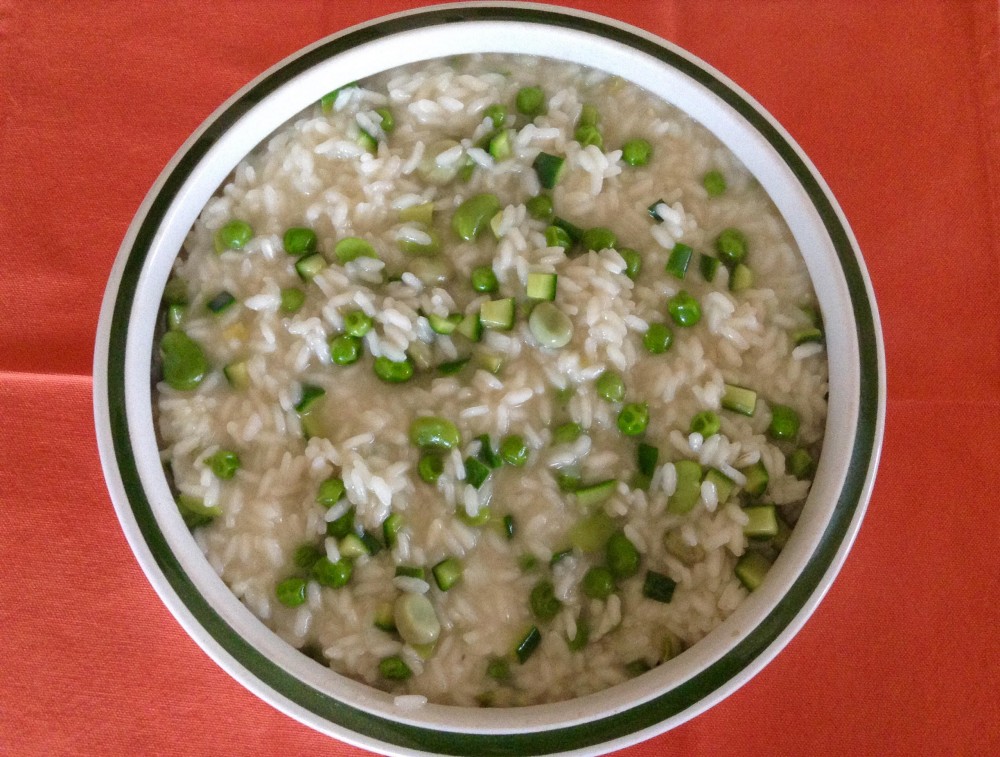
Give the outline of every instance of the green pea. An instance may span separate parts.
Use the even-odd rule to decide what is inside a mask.
[[[418,463],[418,474],[423,481],[430,484],[434,484],[444,472],[444,461],[440,454],[431,452],[422,455]]]
[[[312,569],[313,575],[317,581],[323,586],[331,588],[340,588],[346,585],[350,580],[353,570],[351,562],[343,558],[333,561],[324,556],[317,560]]]
[[[489,660],[487,668],[487,675],[491,678],[497,681],[505,681],[509,680],[511,676],[509,663],[507,659],[500,657]]]
[[[612,535],[609,539],[606,546],[606,558],[608,568],[615,578],[622,580],[632,577],[638,573],[640,561],[640,554],[635,546],[624,533],[619,531]]]
[[[571,319],[551,302],[543,301],[534,307],[528,319],[529,330],[541,346],[549,348],[560,348],[568,344],[572,337],[573,328]]]
[[[796,410],[790,406],[779,404],[772,404],[771,409],[772,416],[768,429],[768,434],[773,438],[781,440],[794,440],[798,433],[800,424],[799,416]]]
[[[737,228],[727,228],[721,232],[715,241],[715,247],[720,259],[729,266],[734,266],[745,258],[747,250],[747,243],[745,235]]]
[[[576,127],[573,138],[583,146],[593,145],[603,150],[603,137],[597,125],[581,124]]]
[[[622,149],[622,160],[629,165],[637,167],[646,165],[651,158],[653,150],[652,146],[646,139],[634,139],[625,143]]]
[[[548,194],[540,194],[528,199],[525,204],[527,212],[531,218],[538,220],[550,220],[554,214],[554,207],[552,199]]]
[[[284,605],[291,608],[298,607],[306,602],[306,590],[307,584],[306,580],[298,577],[291,577],[278,583],[275,588],[275,593],[279,601]]]
[[[452,216],[451,225],[454,232],[462,239],[466,241],[473,241],[486,229],[490,221],[501,209],[501,204],[496,195],[489,193],[484,193],[470,197],[460,204]]]
[[[280,308],[283,312],[291,314],[297,312],[304,304],[306,295],[302,290],[295,287],[281,289],[280,298]]]
[[[601,600],[607,599],[614,591],[615,585],[614,577],[610,570],[602,566],[592,566],[585,574],[583,578],[581,587],[584,594],[589,598]]]
[[[673,320],[678,326],[687,327],[695,325],[701,320],[701,309],[697,300],[685,290],[682,290],[668,300],[667,307],[668,312]]]
[[[283,246],[286,253],[296,256],[310,254],[316,251],[317,243],[317,236],[313,230],[305,227],[291,227],[285,231],[283,238]]]
[[[406,680],[412,676],[412,671],[405,661],[400,656],[390,656],[381,660],[378,667],[380,675],[387,680]]]
[[[547,247],[561,247],[565,249],[569,249],[573,243],[569,233],[561,227],[553,225],[549,225],[544,232],[545,239]]]
[[[173,330],[165,333],[161,338],[160,347],[163,369],[163,379],[171,388],[181,391],[193,390],[201,383],[208,371],[208,363],[203,351],[199,344],[182,331]]]
[[[315,499],[317,503],[328,509],[333,506],[344,497],[346,490],[345,484],[342,479],[334,477],[330,477],[321,482]]]
[[[630,279],[635,280],[641,271],[642,265],[642,258],[640,253],[633,248],[624,247],[616,249],[626,263],[625,274]]]
[[[355,508],[349,508],[345,514],[334,520],[327,523],[326,530],[326,535],[338,539],[342,539],[350,533],[354,532]]]
[[[558,613],[562,606],[561,601],[556,597],[553,582],[544,580],[536,584],[530,594],[530,605],[532,612],[538,619],[543,621],[552,620]]]
[[[643,344],[647,351],[652,354],[661,354],[665,352],[672,346],[673,336],[672,330],[664,324],[660,323],[652,323],[649,327],[643,337]]]
[[[706,191],[709,197],[716,197],[724,194],[727,188],[727,183],[723,174],[715,169],[706,173],[702,179],[702,184]]]
[[[484,110],[484,118],[489,118],[491,121],[494,128],[497,129],[502,128],[506,120],[507,111],[504,105],[495,102]]]
[[[462,444],[461,434],[455,424],[447,419],[435,416],[425,416],[416,418],[411,422],[409,430],[409,437],[412,444],[420,449],[449,450]]]
[[[476,292],[485,293],[492,293],[498,291],[499,283],[497,278],[491,266],[478,266],[471,273],[471,283],[472,287]]]
[[[216,251],[220,253],[226,250],[241,250],[253,237],[254,233],[252,227],[245,221],[234,219],[223,226],[217,231],[214,239]]]
[[[623,400],[625,396],[625,386],[622,377],[618,374],[609,370],[607,370],[598,376],[595,382],[595,390],[600,397],[609,402],[619,402]]]
[[[205,460],[208,466],[216,477],[223,480],[228,480],[234,477],[241,464],[240,459],[237,453],[230,450],[221,449]]]
[[[330,357],[334,364],[344,366],[352,364],[358,361],[362,353],[363,348],[361,339],[355,336],[346,333],[335,336],[329,340],[328,344]]]
[[[376,258],[378,257],[372,245],[365,240],[357,237],[345,237],[338,242],[334,248],[334,254],[341,264],[347,263],[360,257],[367,257]]]
[[[345,333],[351,336],[360,338],[364,336],[371,330],[373,323],[372,318],[360,310],[354,310],[344,314],[344,325]]]
[[[707,438],[720,432],[721,426],[721,422],[717,414],[709,409],[698,413],[692,418],[690,426],[690,433],[698,433]]]
[[[393,361],[383,355],[374,360],[374,371],[377,377],[386,382],[391,383],[402,383],[412,379],[414,372],[414,364],[408,359],[401,361]]]
[[[528,86],[520,89],[516,94],[515,103],[517,110],[531,119],[546,112],[546,99],[542,89],[535,86]]]
[[[620,412],[617,419],[617,424],[620,431],[627,436],[636,436],[641,434],[647,429],[649,418],[648,405],[645,403],[629,403],[624,406]]]
[[[617,243],[617,238],[614,232],[609,229],[602,227],[596,227],[585,230],[581,238],[581,243],[584,248],[589,250],[598,251],[609,248],[614,248]]]
[[[527,462],[529,451],[527,446],[523,437],[515,434],[506,436],[501,442],[499,452],[501,459],[509,465],[516,467],[522,467]]]
[[[571,443],[575,441],[582,435],[583,431],[582,427],[577,422],[567,422],[555,428],[553,432],[553,444]]]

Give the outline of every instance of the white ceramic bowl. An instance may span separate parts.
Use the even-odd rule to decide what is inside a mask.
[[[683,50],[636,28],[589,14],[536,5],[473,4],[434,7],[379,19],[325,38],[267,71],[224,104],[184,144],[151,189],[125,237],[107,289],[97,337],[94,386],[97,433],[107,483],[126,536],[154,588],[190,635],[227,671],[257,695],[306,725],[346,741],[389,754],[431,753],[492,755],[602,752],[636,742],[681,723],[722,699],[760,670],[797,632],[833,581],[858,530],[873,483],[882,436],[885,382],[880,330],[872,291],[859,250],[841,211],[814,167],[781,127],[739,87]],[[802,518],[765,582],[726,621],[690,649],[647,674],[598,694],[555,704],[506,710],[436,706],[402,711],[389,695],[330,672],[276,637],[240,603],[209,566],[179,517],[158,455],[152,408],[150,370],[160,298],[170,269],[195,218],[238,161],[279,125],[330,90],[330,82],[347,82],[425,58],[474,52],[526,53],[571,60],[627,78],[681,108],[713,131],[757,177],[781,212],[804,255],[824,313],[830,374],[829,415],[822,457]]]

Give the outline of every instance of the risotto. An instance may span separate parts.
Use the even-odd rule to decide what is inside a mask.
[[[679,654],[722,622],[763,579],[794,527],[820,453],[826,413],[827,367],[818,308],[805,264],[778,212],[754,178],[712,134],[684,114],[626,81],[575,65],[518,56],[465,56],[399,69],[341,87],[287,123],[238,165],[193,226],[166,289],[157,369],[157,423],[162,452],[182,514],[209,562],[247,607],[287,642],[339,673],[396,694],[401,705],[426,701],[467,706],[518,706],[573,698],[622,682]]]

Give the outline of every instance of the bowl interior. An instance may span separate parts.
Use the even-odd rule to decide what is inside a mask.
[[[389,18],[325,39],[271,70],[232,98],[184,145],[150,193],[122,247],[103,312],[95,369],[95,392],[102,457],[111,492],[130,543],[156,589],[186,630],[229,672],[263,698],[311,726],[370,748],[485,753],[550,752],[632,741],[685,720],[734,690],[768,661],[800,627],[833,578],[858,528],[877,461],[884,387],[877,319],[864,268],[845,222],[821,180],[781,128],[733,84],[687,54],[639,31],[587,15],[530,8],[445,8]],[[282,123],[338,85],[411,62],[472,52],[525,53],[576,62],[629,79],[708,126],[757,177],[783,216],[806,260],[825,318],[830,376],[829,411],[822,458],[801,520],[766,581],[727,620],[685,653],[637,679],[585,698],[509,711],[428,705],[411,711],[398,708],[391,696],[338,675],[307,658],[273,634],[238,601],[205,560],[179,516],[158,456],[149,375],[160,297],[176,256],[199,212],[237,163]],[[486,734],[508,734],[505,747],[485,738]]]

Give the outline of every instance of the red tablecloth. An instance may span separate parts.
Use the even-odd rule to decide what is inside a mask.
[[[781,121],[809,154],[834,190],[861,243],[882,311],[889,379],[887,426],[880,474],[861,534],[837,582],[806,627],[774,662],[731,698],[690,723],[622,754],[1000,754],[1000,581],[996,558],[1000,544],[1000,79],[998,4],[993,2],[712,2],[705,0],[617,3],[595,0],[570,4],[616,16],[683,45],[740,83]],[[403,2],[34,2],[0,1],[0,530],[0,754],[271,754],[360,755],[361,751],[312,732],[258,700],[227,676],[185,635],[148,585],[122,536],[102,480],[92,422],[90,372],[99,302],[120,241],[146,190],[184,139],[226,97],[267,67],[315,39],[379,14],[419,4]]]

